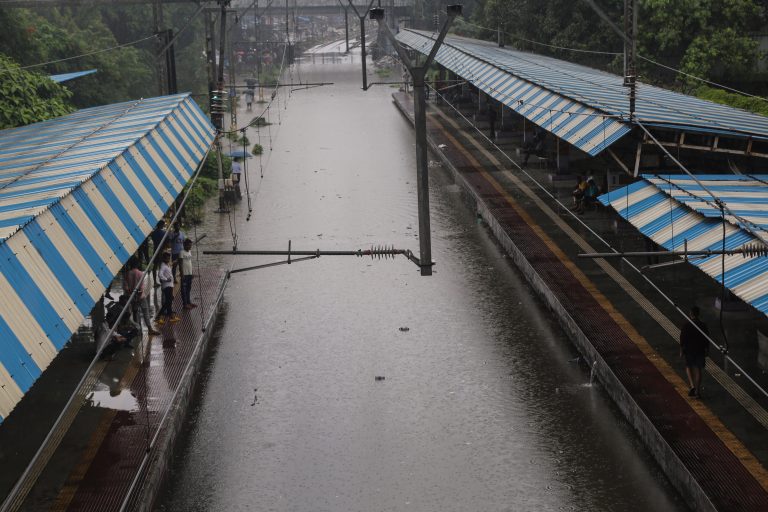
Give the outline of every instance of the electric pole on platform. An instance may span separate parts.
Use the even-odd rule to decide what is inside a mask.
[[[414,118],[416,137],[417,179],[417,190],[419,225],[419,241],[420,245],[419,264],[422,276],[432,275],[431,238],[431,233],[429,209],[429,184],[426,129],[425,76],[446,36],[453,21],[462,11],[462,5],[449,5],[447,9],[448,18],[443,25],[437,39],[434,43],[427,58],[421,65],[417,65],[416,58],[412,61],[408,56],[407,52],[398,41],[388,25],[384,22],[384,10],[380,8],[370,9],[370,17],[377,22],[397,52],[399,57],[408,70],[413,80]]]
[[[636,70],[636,44],[637,22],[637,11],[636,0],[624,0],[624,31],[625,35],[624,44],[624,86],[629,87],[629,111],[630,121],[633,120],[635,112],[637,71]]]

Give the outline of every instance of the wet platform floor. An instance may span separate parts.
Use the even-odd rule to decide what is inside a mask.
[[[619,381],[682,463],[717,511],[768,510],[768,478],[761,459],[766,428],[758,422],[764,414],[763,407],[741,390],[742,401],[751,411],[744,410],[730,394],[737,386],[710,360],[707,368],[717,376],[708,375],[705,399],[700,401],[687,397],[688,387],[678,369],[682,364],[674,358],[674,325],[663,335],[655,324],[660,320],[637,313],[638,307],[629,296],[631,285],[624,280],[619,286],[606,284],[603,274],[592,261],[576,261],[575,254],[585,250],[552,219],[552,202],[547,206],[550,216],[537,209],[542,203],[541,194],[516,168],[491,147],[490,143],[449,107],[428,109],[428,136],[484,203],[496,221],[551,291]],[[393,96],[400,109],[412,119],[412,96],[398,93]],[[665,338],[666,349],[657,351],[642,334]],[[585,222],[605,226],[608,212],[601,212]],[[532,173],[543,183],[549,177],[545,165]],[[692,299],[701,291],[689,284]],[[719,417],[718,411],[730,409],[726,419]],[[554,207],[555,216],[565,216],[560,208]]]
[[[122,348],[109,359],[97,362],[88,376],[82,392],[65,413],[61,428],[54,432],[49,443],[44,446],[37,462],[22,483],[11,509],[32,511],[47,510],[110,511],[120,509],[126,499],[137,499],[146,474],[145,455],[153,456],[157,440],[164,434],[161,429],[183,375],[199,350],[204,350],[203,326],[212,327],[223,284],[224,271],[203,268],[193,281],[192,300],[199,306],[191,310],[182,309],[180,293],[175,294],[174,309],[182,319],[176,323],[167,323],[160,329],[161,335],[148,337],[146,330],[140,343],[134,339],[134,349]],[[23,429],[10,428],[0,431],[0,440],[5,446],[20,445],[27,458],[4,454],[6,472],[20,475],[31,452],[27,444],[37,448],[32,435],[28,440],[23,437]],[[85,355],[94,353],[93,343],[79,343],[79,357],[68,354],[72,366],[81,366]],[[35,412],[34,403],[14,417],[16,424],[34,423],[34,417],[21,418]],[[53,383],[43,381],[40,386],[50,389]],[[26,400],[36,401],[34,393]],[[65,373],[60,369],[50,373]]]

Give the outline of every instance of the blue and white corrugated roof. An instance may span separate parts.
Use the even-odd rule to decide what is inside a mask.
[[[447,37],[436,58],[438,62],[485,92],[550,132],[594,156],[630,130],[628,90],[623,84],[623,77],[552,58],[499,47],[492,43],[460,37]],[[649,126],[768,140],[768,117],[637,82],[636,119]],[[396,37],[404,44],[423,54],[428,54],[437,35],[426,32],[403,30]],[[611,117],[589,120],[585,118],[596,114]]]
[[[89,70],[51,75],[49,77],[52,81],[56,83],[60,83],[92,74],[96,73],[98,69],[91,69]]]
[[[601,202],[612,207],[642,233],[667,250],[682,250],[687,242],[688,251],[721,250],[723,243],[723,223],[719,208],[715,205],[713,196],[725,203],[742,221],[726,214],[725,233],[725,248],[729,250],[760,242],[751,232],[758,232],[763,239],[768,236],[768,175],[698,175],[697,177],[712,194],[707,192],[688,175],[643,175],[642,180],[598,197]],[[725,256],[724,284],[736,295],[763,313],[768,315],[768,257],[761,256],[747,257],[740,255]],[[723,282],[722,255],[688,260],[718,282]],[[750,225],[745,230],[742,220]]]
[[[457,38],[448,38],[434,58],[437,62],[463,78],[487,94],[554,135],[593,156],[599,153],[628,132],[630,128],[608,114],[579,101],[553,91],[533,81],[520,76],[507,66],[479,57],[475,49],[456,44]],[[400,42],[426,55],[430,52],[434,41],[424,33],[406,30],[400,32],[397,37]]]
[[[72,336],[121,267],[138,248],[181,191],[210,147],[215,129],[189,95],[176,95],[87,109],[41,123],[0,131],[0,346],[0,422],[7,415]]]

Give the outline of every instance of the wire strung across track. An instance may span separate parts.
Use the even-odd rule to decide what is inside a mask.
[[[613,253],[619,253],[619,251],[580,218],[564,204],[531,174],[522,167],[518,163],[493,141],[489,138],[470,120],[441,94],[430,87],[437,95],[487,142],[518,170],[523,174],[546,196],[570,216],[572,220],[580,225]],[[685,321],[689,321],[688,314],[651,279],[635,265],[625,257],[621,257],[622,262],[632,269],[636,274],[656,291]],[[754,387],[762,396],[768,398],[768,393],[753,377],[749,375],[743,367],[729,355],[726,347],[720,345],[707,334],[700,331],[707,338],[709,342],[721,352],[725,361],[733,365]]]
[[[676,68],[660,63],[638,53],[637,57],[651,64],[679,74],[698,81],[748,97],[768,102],[768,98],[761,96],[752,94],[688,73]],[[511,33],[483,26],[469,22],[464,22],[468,25],[493,32],[500,32],[515,39],[529,43],[545,47],[572,52],[592,54],[600,54],[610,56],[618,56],[623,55],[623,52],[615,52],[592,50],[574,48],[555,45],[541,42],[524,38]]]

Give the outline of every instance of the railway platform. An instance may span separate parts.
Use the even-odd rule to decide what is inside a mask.
[[[174,307],[182,319],[176,323],[165,322],[160,335],[148,336],[146,329],[140,342],[135,339],[133,349],[123,348],[111,358],[98,361],[86,376],[85,384],[69,407],[64,407],[95,352],[91,329],[84,329],[55,360],[54,364],[35,385],[15,412],[0,428],[0,495],[5,496],[17,485],[8,510],[108,511],[129,510],[150,510],[183,420],[190,396],[217,317],[225,282],[225,272],[215,268],[201,268],[193,282],[192,299],[199,307],[188,310],[182,308],[180,293],[176,293]],[[46,440],[46,434],[63,408],[62,422]],[[40,453],[25,473],[39,446]]]
[[[458,111],[445,103],[432,104],[427,110],[427,131],[433,157],[454,176],[468,204],[473,207],[581,352],[586,368],[593,368],[606,392],[611,396],[692,510],[742,511],[768,509],[768,454],[764,442],[768,425],[765,372],[759,367],[754,330],[765,327],[763,321],[744,311],[727,312],[724,323],[714,304],[719,290],[709,278],[684,264],[653,271],[652,279],[634,270],[628,262],[577,258],[578,253],[606,252],[605,241],[625,250],[644,250],[643,237],[610,210],[594,209],[578,215],[571,210],[571,186],[557,186],[568,179],[551,167],[552,162],[531,160],[530,166],[521,167],[520,134],[501,133],[494,142],[487,138],[485,126],[475,126],[471,104]],[[683,321],[676,306],[686,311],[692,304],[700,304],[710,330],[728,337],[732,357],[739,362],[738,368],[715,352],[707,361],[703,399],[689,397],[683,364],[678,355],[679,329]],[[401,92],[393,95],[395,104],[412,124],[413,120],[413,98]]]

